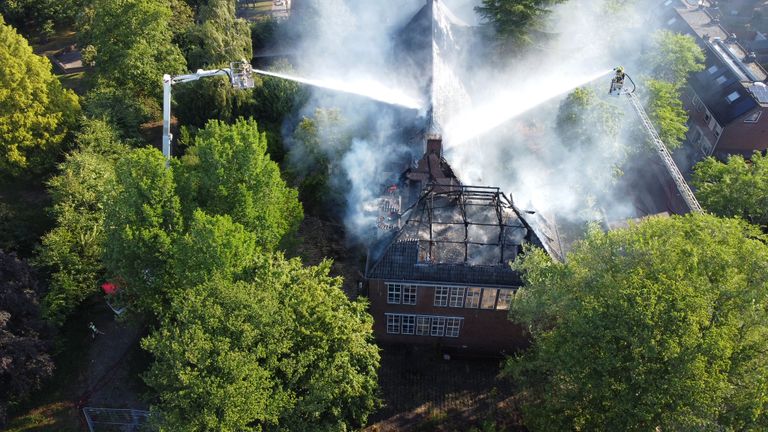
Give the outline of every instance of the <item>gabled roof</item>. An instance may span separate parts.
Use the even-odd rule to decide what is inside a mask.
[[[707,107],[721,126],[726,126],[754,108],[758,105],[754,97],[742,83],[739,77],[716,56],[711,54],[707,58],[705,69],[697,73],[689,80],[689,84]]]

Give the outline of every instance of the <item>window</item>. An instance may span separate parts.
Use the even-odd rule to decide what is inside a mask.
[[[402,284],[387,284],[388,291],[387,298],[387,304],[398,304],[401,302]]]
[[[714,133],[715,137],[719,137],[721,134],[723,130],[723,128],[718,125],[717,125],[714,130]]]
[[[444,307],[448,306],[449,287],[435,287],[434,306],[440,306]]]
[[[432,321],[431,326],[431,336],[443,336],[445,331],[446,317],[435,317],[430,321]]]
[[[446,318],[446,328],[445,335],[448,337],[458,337],[460,332],[461,318]]]
[[[676,22],[676,18],[671,18],[671,19],[667,21],[667,25],[670,26]]]
[[[721,85],[727,81],[727,78],[724,76],[726,75],[722,75],[716,79],[715,82],[717,85]]]
[[[387,315],[387,334],[400,334],[400,321],[401,315]]]
[[[493,288],[484,288],[482,293],[481,308],[484,309],[495,309],[496,297],[498,290],[499,289]]]
[[[709,113],[710,112],[707,112],[704,117],[705,122],[709,123],[712,117],[711,116]]]
[[[403,285],[403,291],[402,304],[411,305],[415,305],[417,300],[417,286],[411,285]]]
[[[463,307],[464,303],[465,287],[452,287],[450,291],[450,307]]]
[[[466,293],[465,308],[477,308],[479,307],[482,288],[468,288]]]
[[[430,329],[430,317],[420,316],[418,318],[417,316],[416,333],[418,335],[429,335]]]
[[[415,327],[416,323],[416,316],[411,316],[405,315],[407,316],[402,316],[402,334],[406,334],[410,335],[414,334]]]
[[[736,91],[734,91],[727,96],[726,99],[729,102],[727,103],[731,103],[737,100],[740,96],[738,92]]]
[[[714,75],[718,70],[718,66],[715,65],[708,68],[708,73],[712,75]]]
[[[499,292],[497,304],[496,308],[500,310],[509,310],[511,302],[515,292],[511,289],[500,289]]]
[[[757,123],[761,117],[762,111],[757,111],[747,116],[744,120],[745,123]]]

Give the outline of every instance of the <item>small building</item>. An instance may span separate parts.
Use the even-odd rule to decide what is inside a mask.
[[[417,164],[403,173],[397,184],[388,186],[379,201],[379,240],[370,248],[366,274],[371,312],[374,318],[374,332],[378,341],[383,344],[400,343],[438,346],[442,349],[477,354],[495,354],[512,351],[526,344],[526,337],[522,329],[507,319],[512,298],[522,283],[520,275],[510,266],[528,244],[544,248],[555,259],[562,259],[558,236],[544,227],[530,225],[544,221],[541,216],[520,211],[506,195],[495,187],[471,186],[461,184],[441,154],[441,139],[434,135],[427,138],[427,152]]]
[[[725,30],[720,23],[720,11],[712,8],[691,5],[683,0],[667,0],[664,4],[667,8],[666,24],[668,29],[692,35],[706,52],[706,69],[691,76],[683,96],[684,105],[690,116],[687,140],[690,146],[690,159],[695,160],[712,155],[723,158],[731,154],[751,155],[755,151],[765,151],[768,147],[768,116],[764,115],[768,107],[767,71],[757,62],[755,55],[744,48],[734,35]]]

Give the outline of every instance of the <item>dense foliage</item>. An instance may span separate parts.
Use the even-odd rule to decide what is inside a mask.
[[[159,403],[153,407],[160,431],[257,431],[261,430],[306,431],[336,431],[351,430],[364,424],[367,416],[376,405],[376,374],[379,358],[376,346],[372,342],[372,321],[362,302],[350,302],[340,288],[340,280],[328,276],[330,262],[316,267],[304,267],[298,259],[288,261],[280,256],[259,255],[251,264],[251,276],[245,281],[234,281],[226,277],[218,276],[201,285],[181,291],[174,297],[170,312],[160,329],[148,337],[143,344],[157,359],[144,379],[159,393]]]
[[[79,105],[76,95],[72,92],[63,88],[58,80],[51,72],[51,64],[46,58],[34,54],[27,41],[5,22],[0,14],[0,171],[4,174],[18,174],[28,169],[39,171],[52,165],[62,149],[62,144],[77,120]]]
[[[688,120],[688,114],[684,108],[680,96],[679,90],[674,84],[659,80],[648,80],[646,83],[648,88],[649,98],[648,106],[649,116],[657,129],[659,136],[666,145],[671,150],[679,147],[684,139],[688,130],[687,122]]]
[[[591,148],[598,145],[598,141],[615,140],[618,135],[622,113],[616,107],[598,98],[594,91],[588,88],[578,88],[571,92],[560,105],[556,121],[556,130],[561,138],[569,147],[580,148]]]
[[[647,80],[646,84],[648,91],[647,108],[652,121],[657,129],[661,138],[670,150],[674,149],[680,146],[688,130],[687,122],[688,116],[681,101],[681,89],[685,84],[690,74],[703,70],[705,57],[703,50],[699,47],[691,36],[660,30],[653,34],[653,42],[644,59],[648,64],[652,78]]]
[[[487,24],[493,26],[503,50],[518,49],[531,44],[534,40],[534,33],[543,29],[545,19],[550,13],[553,6],[563,3],[568,0],[483,0],[480,6],[476,7],[477,11]]]
[[[25,398],[33,391],[39,388],[43,381],[52,375],[54,367],[49,351],[51,346],[51,332],[40,316],[39,298],[40,290],[29,266],[14,255],[0,251],[0,427],[4,425],[9,404],[17,403]]]
[[[768,396],[764,390],[768,377],[768,310],[768,246],[760,231],[742,221],[699,214],[682,217],[655,218],[623,230],[608,232],[593,231],[571,250],[565,263],[556,263],[540,250],[528,254],[520,268],[525,271],[527,285],[517,293],[510,317],[530,330],[533,345],[529,351],[507,363],[507,371],[521,387],[525,423],[530,430],[605,430],[638,431],[661,430],[766,430],[768,426]]]
[[[695,167],[693,179],[693,184],[696,189],[696,195],[704,208],[715,214],[726,217],[739,217],[768,230],[768,157],[755,153],[750,160],[746,160],[740,155],[729,156],[727,163],[723,163],[713,158],[708,158],[698,163]]]
[[[101,261],[105,239],[104,228],[106,203],[114,181],[114,167],[116,159],[128,151],[128,147],[120,141],[115,130],[102,120],[87,120],[77,138],[79,149],[69,155],[59,167],[60,173],[49,181],[48,185],[53,201],[52,211],[57,226],[42,238],[42,242],[35,264],[50,271],[49,288],[44,300],[45,314],[48,319],[60,325],[73,309],[89,295],[98,291],[98,281],[106,275]]]
[[[296,190],[289,188],[282,179],[278,165],[269,159],[266,135],[259,131],[257,124],[251,120],[238,120],[234,125],[226,125],[218,121],[211,121],[197,134],[193,145],[178,166],[180,190],[185,215],[188,219],[197,207],[210,214],[228,215],[256,235],[259,245],[266,250],[274,250],[282,238],[295,230],[303,217],[303,213]]]
[[[189,69],[194,70],[216,66],[228,66],[231,61],[250,60],[252,57],[250,27],[246,21],[235,16],[235,0],[208,0],[208,2],[200,7],[197,17],[198,25],[190,28],[184,38],[185,42],[183,46]]]
[[[94,0],[81,19],[79,36],[86,47],[83,52],[85,62],[93,64],[96,84],[87,99],[87,108],[94,117],[109,117],[129,133],[135,132],[140,123],[159,116],[162,91],[162,78],[164,74],[177,74],[185,71],[186,64],[180,49],[172,42],[173,34],[171,25],[172,11],[169,2],[158,0]]]

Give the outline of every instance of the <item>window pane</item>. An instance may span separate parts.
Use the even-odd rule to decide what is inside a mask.
[[[400,315],[387,315],[387,333],[392,334],[400,334]]]
[[[481,309],[495,309],[496,297],[498,290],[499,289],[493,288],[484,288],[482,294]]]
[[[501,289],[499,292],[497,304],[496,308],[502,310],[509,310],[510,306],[514,292],[512,289]]]
[[[429,335],[430,329],[430,317],[417,316],[417,320],[416,335]]]
[[[446,323],[446,330],[445,335],[449,337],[458,337],[460,332],[461,320],[460,318],[447,318]]]
[[[465,305],[466,308],[478,308],[480,304],[481,288],[468,288],[467,291]]]
[[[463,307],[464,303],[464,299],[465,289],[464,287],[452,287],[450,290],[450,307]]]
[[[435,291],[434,306],[444,306],[442,307],[448,306],[448,301],[449,289],[446,287],[435,287]]]
[[[432,320],[431,332],[431,336],[444,336],[446,318],[442,317],[433,317]]]
[[[403,285],[403,294],[402,303],[409,305],[415,305],[417,297],[417,286],[409,285]]]
[[[405,334],[414,334],[416,320],[416,316],[402,316],[402,333]]]
[[[387,284],[388,292],[387,299],[387,303],[392,304],[399,304],[401,301],[402,284]]]

